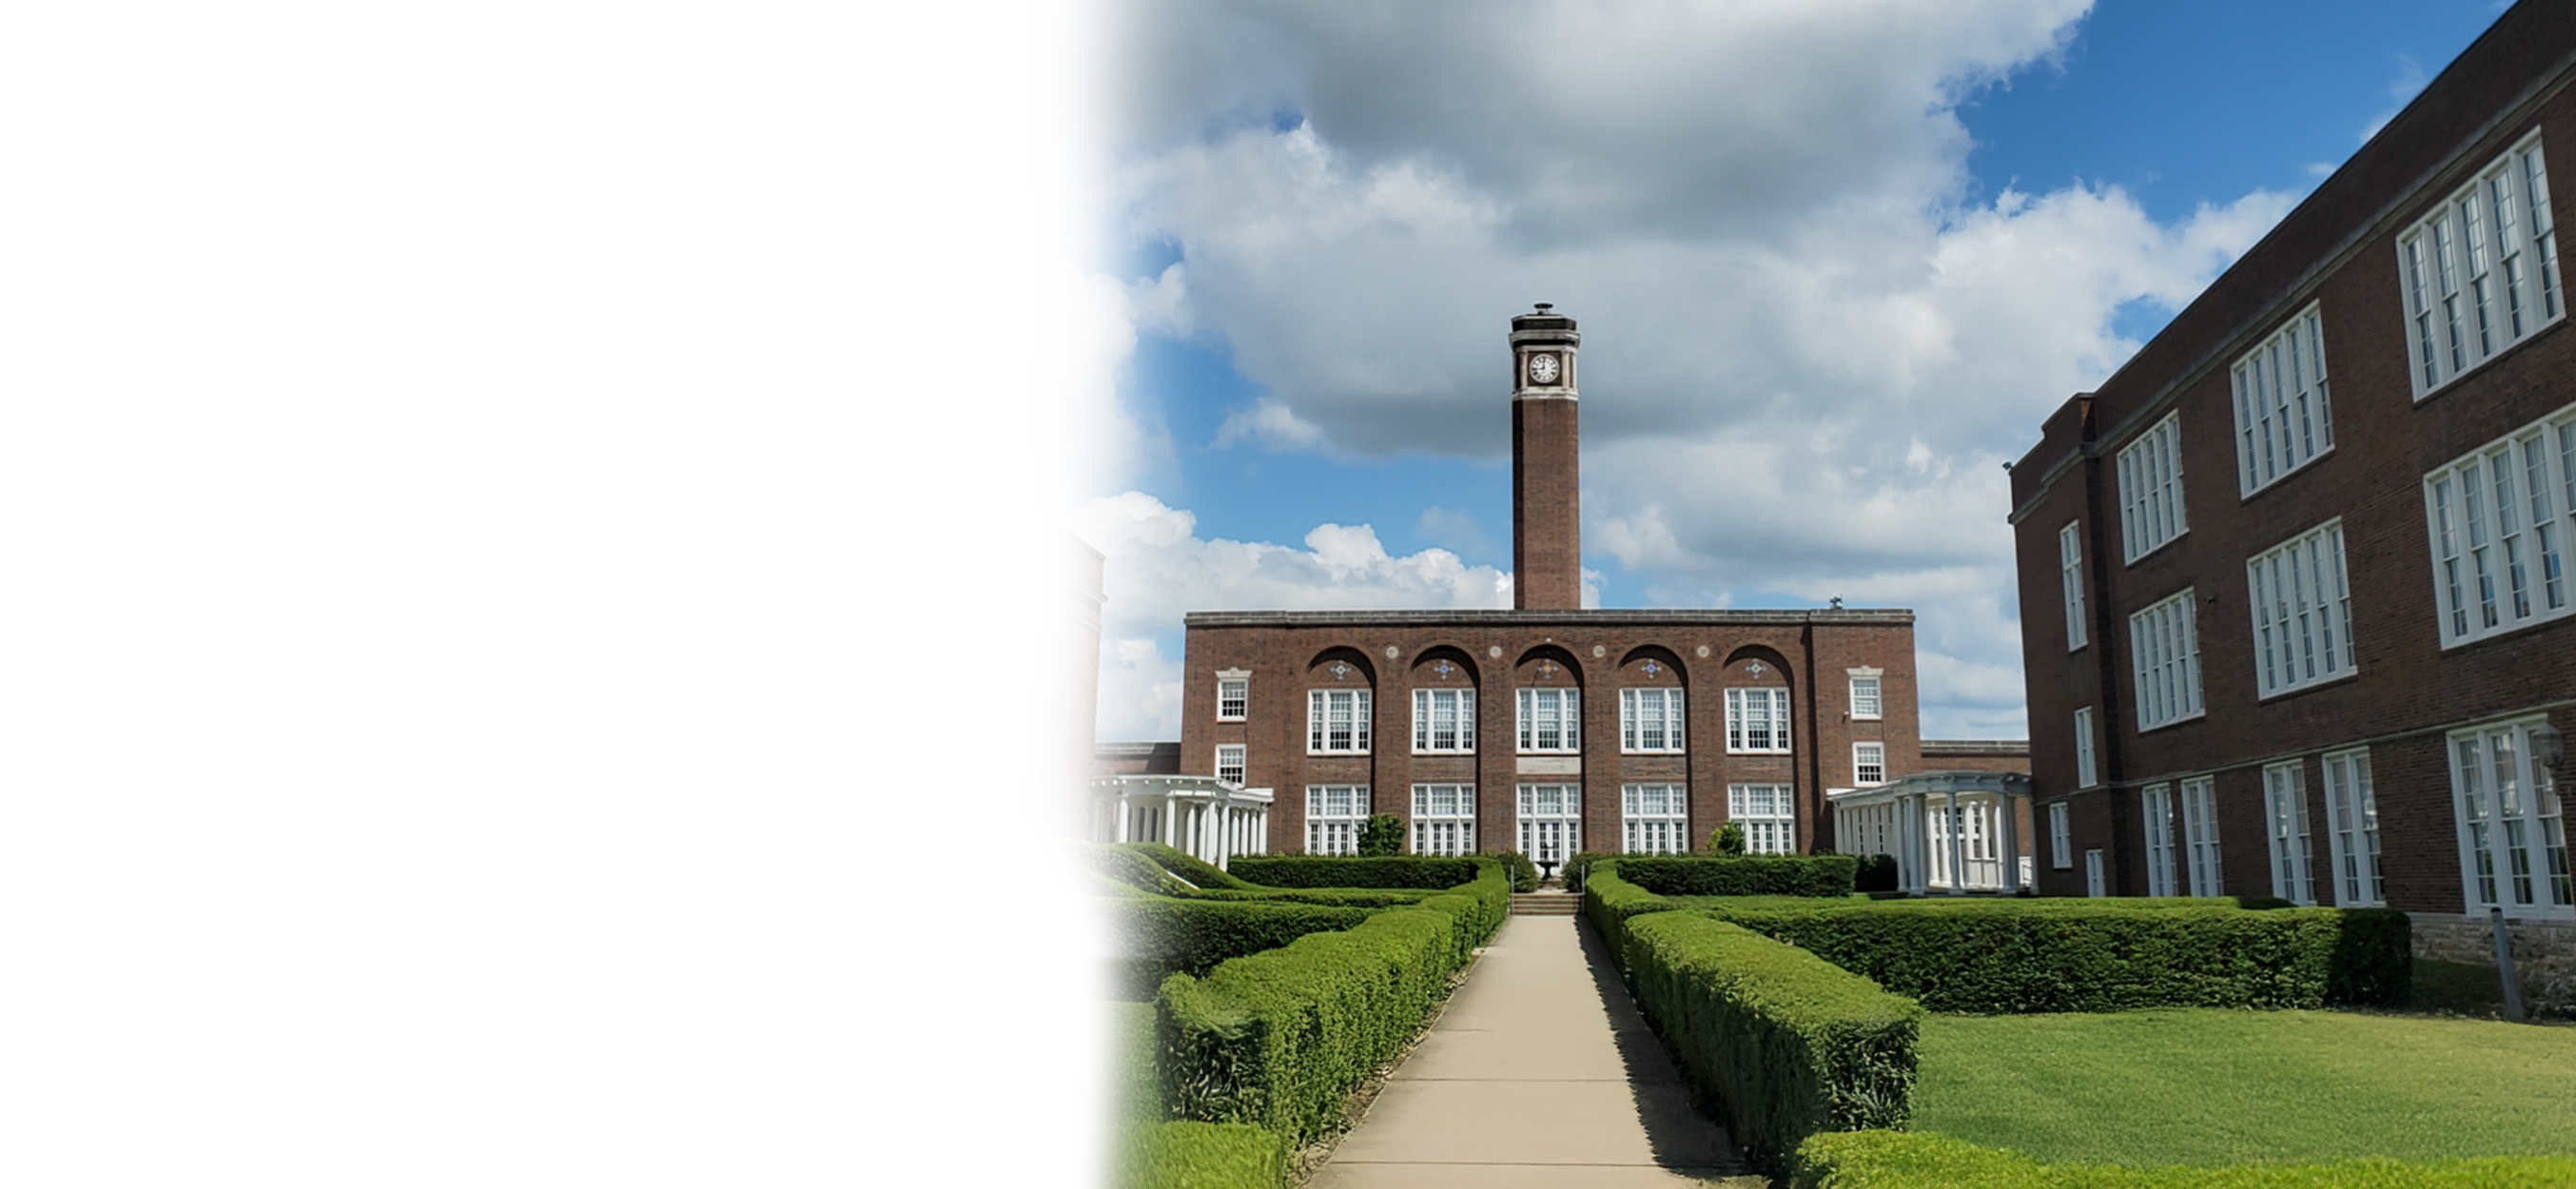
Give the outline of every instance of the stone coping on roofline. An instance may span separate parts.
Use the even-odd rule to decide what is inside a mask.
[[[1927,756],[1945,754],[1994,754],[2027,755],[2029,747],[2029,740],[1986,740],[1924,739],[1921,744],[1923,754]]]
[[[1203,611],[1185,613],[1185,627],[1429,626],[1462,625],[1517,626],[1691,626],[1876,625],[1913,623],[1912,609],[1733,610],[1729,609],[1563,610]]]

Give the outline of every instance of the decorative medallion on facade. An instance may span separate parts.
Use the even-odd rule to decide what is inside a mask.
[[[1444,659],[1438,662],[1432,667],[1435,674],[1442,679],[1446,679],[1453,675],[1457,670],[1456,666]]]
[[[1696,656],[1703,659],[1708,658],[1711,654],[1711,648],[1706,645],[1700,645],[1695,650]]]
[[[1551,660],[1543,660],[1538,666],[1536,671],[1539,678],[1544,681],[1550,681],[1555,680],[1561,669]]]
[[[1606,646],[1596,644],[1591,651],[1593,657],[1598,658],[1603,658],[1606,654]]]
[[[1346,679],[1351,670],[1351,666],[1344,662],[1337,661],[1328,669],[1336,680]]]
[[[1503,649],[1498,646],[1489,646],[1488,651],[1489,659],[1498,659],[1502,657],[1503,653]]]
[[[1746,670],[1752,677],[1759,679],[1767,670],[1766,665],[1757,661],[1747,663]]]
[[[1659,676],[1662,671],[1660,664],[1653,660],[1647,660],[1640,669],[1650,679]]]
[[[1385,646],[1384,655],[1391,660],[1397,659],[1400,655],[1400,647],[1393,645]]]

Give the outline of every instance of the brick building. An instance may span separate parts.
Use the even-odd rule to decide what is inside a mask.
[[[1020,824],[1040,833],[1080,836],[1090,828],[1090,776],[1092,772],[1092,738],[1100,711],[1100,606],[1109,599],[1099,591],[1104,558],[1091,543],[1038,516],[1038,549],[1043,559],[1043,586],[1038,594],[1038,665],[1028,685],[1028,752],[1020,779]]]
[[[1877,609],[1787,611],[1589,610],[1580,607],[1577,326],[1544,304],[1511,322],[1515,609],[1484,611],[1203,611],[1187,615],[1180,772],[1276,791],[1267,830],[1272,850],[1346,853],[1373,812],[1405,820],[1408,851],[1443,855],[1513,848],[1550,861],[1581,851],[1704,851],[1720,822],[1742,824],[1753,850],[1783,854],[1834,846],[1826,792],[1879,783],[1920,770],[1912,611]],[[1963,829],[1929,826],[1907,837],[1940,846],[1951,832],[1991,849],[2012,836],[1999,799],[1956,806]]]
[[[2011,473],[2035,794],[2045,833],[2037,884],[2045,895],[2274,894],[2305,903],[2394,906],[2416,916],[2419,938],[2480,929],[2491,906],[2548,934],[2573,917],[2563,828],[2547,752],[2576,699],[2576,590],[2566,566],[2576,535],[2576,357],[2555,241],[2552,164],[2576,161],[2576,5],[2527,1],[2510,10],[2369,142],[2105,383],[2059,408]]]

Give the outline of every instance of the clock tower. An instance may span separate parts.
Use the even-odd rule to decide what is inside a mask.
[[[1515,609],[1525,610],[1576,610],[1581,598],[1576,357],[1580,339],[1574,318],[1553,313],[1550,303],[1538,303],[1534,312],[1513,317],[1510,338],[1513,372],[1512,422]]]

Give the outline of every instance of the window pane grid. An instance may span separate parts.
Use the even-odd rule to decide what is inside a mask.
[[[2182,807],[2191,896],[2216,896],[2223,892],[2214,807],[2214,784],[2208,777],[2182,781]]]
[[[1248,705],[1248,679],[1220,679],[1218,683],[1218,700],[1217,717],[1221,720],[1240,720],[1246,718]]]
[[[2059,536],[2061,559],[2061,581],[2068,647],[2070,651],[2083,647],[2087,641],[2084,608],[2084,580],[2081,571],[2081,543],[2077,524],[2071,523],[2061,529]]]
[[[2367,750],[2359,750],[2324,756],[2323,768],[2337,903],[2347,907],[2379,906],[2385,904],[2377,820]]]
[[[1666,753],[1684,751],[1682,732],[1682,691],[1678,689],[1642,688],[1621,690],[1622,751],[1634,753]]]
[[[2309,827],[2304,798],[2303,764],[2295,761],[2263,769],[2272,853],[2272,888],[2275,896],[2302,904],[2315,903],[2309,864],[2310,850]]]
[[[2200,715],[2202,710],[2195,627],[2196,609],[2195,591],[2187,589],[2131,616],[2133,664],[2141,732]]]
[[[1240,785],[1245,781],[1246,749],[1243,745],[1218,745],[1215,750],[1215,774],[1218,779]]]
[[[1518,749],[1523,752],[1579,752],[1579,692],[1574,690],[1525,688],[1518,691]]]
[[[1687,826],[1687,801],[1684,786],[1669,784],[1623,785],[1622,794],[1623,826],[1622,851],[1629,853],[1658,854],[1687,854],[1690,848]]]
[[[2333,445],[2322,349],[2321,315],[2313,304],[2240,361],[2231,372],[2237,421],[2241,494],[2251,495],[2304,466]]]
[[[1580,849],[1580,800],[1578,787],[1570,785],[1522,785],[1517,788],[1517,834],[1520,850],[1534,861],[1557,863]]]
[[[1413,750],[1418,753],[1457,753],[1474,751],[1474,694],[1472,690],[1446,689],[1414,690]]]
[[[1307,852],[1320,855],[1355,855],[1359,831],[1369,813],[1369,788],[1364,785],[1318,785],[1307,788]]]
[[[1859,786],[1870,786],[1885,783],[1885,744],[1876,742],[1854,744],[1854,783]]]
[[[1788,690],[1777,688],[1731,688],[1725,691],[1725,702],[1728,751],[1736,753],[1788,753],[1791,748]]]
[[[2141,791],[2146,849],[2146,871],[2149,896],[2171,896],[2176,894],[2173,818],[2170,785],[2154,784]]]
[[[2554,234],[2549,217],[2545,169],[2536,130],[2529,139],[2501,156],[2427,217],[2398,237],[2403,296],[2411,329],[2408,341],[2418,399],[2553,322],[2562,312]]]
[[[2338,519],[2248,561],[2248,579],[2259,696],[2267,697],[2347,675],[2354,671],[2348,583]]]
[[[1418,784],[1413,786],[1412,847],[1414,854],[1456,857],[1475,853],[1474,830],[1475,809],[1474,786],[1465,784]]]
[[[1729,786],[1729,820],[1741,826],[1745,831],[1748,854],[1785,854],[1796,853],[1794,803],[1791,786],[1772,784],[1738,784]]]
[[[2116,456],[2122,505],[2124,560],[2133,562],[2179,535],[2186,529],[2178,456],[2179,413],[2161,422]]]
[[[2424,485],[2439,623],[2445,648],[2576,613],[2576,591],[2570,590],[2565,552],[2571,533],[2576,533],[2576,502],[2567,497],[2576,490],[2576,406],[2570,406],[2428,474]]]

